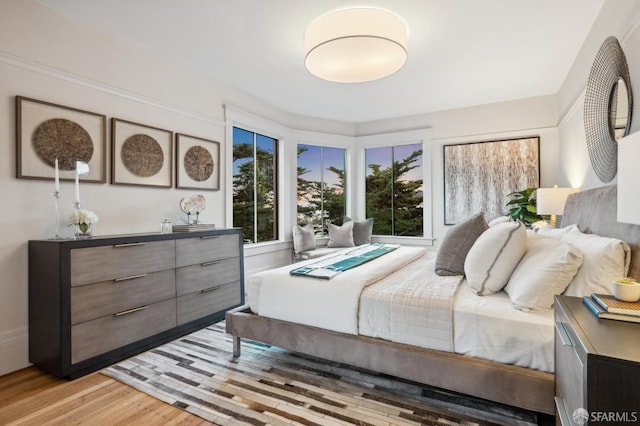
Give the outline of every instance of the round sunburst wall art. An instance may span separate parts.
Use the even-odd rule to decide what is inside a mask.
[[[140,177],[148,177],[156,175],[161,169],[164,162],[164,155],[160,145],[153,137],[143,134],[136,134],[126,139],[123,144],[121,150],[121,160],[126,169],[133,174]]]
[[[590,72],[585,95],[584,106],[584,121],[587,146],[591,163],[595,173],[602,182],[609,182],[617,175],[617,137],[627,135],[630,129],[632,110],[632,94],[628,67],[624,53],[616,37],[608,37],[601,46],[596,56]],[[623,124],[618,128],[619,118],[622,117]]]
[[[32,138],[32,142],[33,148],[37,156],[46,164],[53,167],[57,157],[58,161],[58,167],[62,170],[75,170],[76,165],[76,161],[80,160],[88,163],[93,156],[94,148],[92,140],[88,132],[80,125],[70,120],[56,118],[44,121],[35,129]]]
[[[212,155],[206,148],[199,146],[193,146],[186,151],[184,158],[184,165],[185,171],[189,177],[195,181],[200,182],[206,181],[208,179],[213,175],[214,167],[214,161]]]

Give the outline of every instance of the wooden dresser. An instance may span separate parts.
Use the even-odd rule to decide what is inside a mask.
[[[29,240],[29,361],[58,377],[78,377],[223,319],[226,311],[244,304],[243,254],[243,237],[240,229],[224,229],[212,231],[180,233],[109,236],[75,240]]]
[[[558,296],[555,305],[555,383],[556,423],[565,425],[584,424],[631,424],[640,422],[640,393],[637,388],[640,384],[640,323],[635,323],[596,318],[582,303],[582,298]],[[580,414],[575,410],[579,410],[586,416],[586,422],[582,423],[574,421],[574,414]]]

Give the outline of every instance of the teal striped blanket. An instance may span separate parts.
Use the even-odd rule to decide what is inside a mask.
[[[390,252],[400,247],[396,244],[371,243],[348,249],[343,250],[321,259],[316,262],[290,270],[290,275],[310,277],[321,279],[331,279],[340,273],[363,264]]]

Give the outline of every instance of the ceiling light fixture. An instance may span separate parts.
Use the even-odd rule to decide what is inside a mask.
[[[305,55],[305,66],[313,75],[329,81],[343,83],[357,83],[380,79],[396,72],[404,65],[407,59],[408,29],[403,20],[393,13],[384,10],[372,8],[351,8],[330,13],[313,21],[306,30],[304,39]]]

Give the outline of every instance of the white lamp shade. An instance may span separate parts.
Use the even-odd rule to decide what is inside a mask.
[[[305,56],[305,66],[315,76],[330,81],[344,83],[353,83],[371,81],[385,77],[399,70],[407,61],[408,31],[404,22],[398,16],[385,10],[370,8],[352,8],[338,11],[322,16],[311,23],[307,29],[304,40]]]
[[[640,132],[636,132],[618,140],[618,147],[617,210],[617,218],[618,222],[634,224],[640,224]]]
[[[573,193],[578,192],[579,188],[559,188],[555,187],[553,188],[539,188],[536,192],[536,198],[537,200],[536,205],[538,214],[549,215],[563,215],[565,204],[568,196]]]

